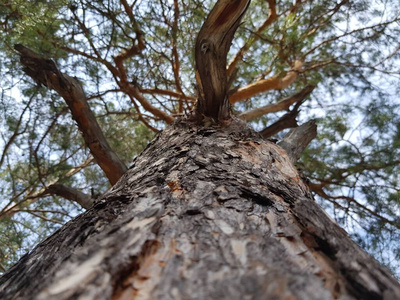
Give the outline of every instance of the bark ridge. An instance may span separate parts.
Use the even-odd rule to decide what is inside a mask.
[[[117,184],[90,209],[65,226],[38,246],[0,279],[1,299],[233,299],[400,299],[400,287],[387,270],[359,248],[318,206],[284,150],[274,143],[266,141],[240,121],[235,120],[225,127],[217,126],[207,127],[194,125],[182,120],[168,127],[153,140]]]

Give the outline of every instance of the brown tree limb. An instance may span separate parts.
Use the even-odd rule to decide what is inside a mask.
[[[124,91],[130,95],[132,95],[142,106],[145,110],[151,113],[155,116],[166,122],[167,124],[171,124],[175,119],[164,111],[156,107],[149,102],[135,85],[125,82],[121,87]]]
[[[29,213],[30,214],[47,222],[56,223],[61,225],[64,223],[58,220],[54,219],[53,219],[46,217],[42,214],[32,210],[21,210],[21,212]]]
[[[95,46],[92,39],[89,37],[91,36],[90,29],[86,26],[84,21],[80,20],[80,19],[76,13],[76,11],[74,10],[69,10],[71,11],[74,18],[77,22],[92,50],[95,54],[98,59],[102,59],[101,56],[100,52],[98,50]]]
[[[96,161],[106,175],[111,184],[115,184],[118,180],[125,172],[127,168],[114,151],[110,147],[97,121],[86,100],[86,97],[80,82],[74,78],[60,72],[55,63],[50,59],[45,58],[35,53],[31,50],[21,45],[15,45],[15,49],[20,53],[20,58],[21,62],[24,66],[25,73],[31,77],[37,82],[55,90],[66,102],[71,112],[73,119],[76,121],[85,141]]]
[[[232,75],[239,61],[242,60],[244,55],[249,49],[259,38],[261,33],[276,20],[277,20],[278,16],[276,12],[276,0],[267,0],[267,1],[269,5],[269,11],[268,16],[264,23],[260,26],[254,34],[253,37],[249,38],[239,51],[237,52],[235,56],[228,65],[227,70],[228,77],[232,77]]]
[[[147,120],[145,119],[144,115],[140,112],[140,108],[135,101],[132,96],[129,95],[129,97],[135,108],[138,114],[138,118],[145,126],[151,130],[156,133],[160,131],[159,130],[149,124]]]
[[[311,120],[292,130],[283,138],[284,139],[277,144],[285,149],[292,163],[295,163],[299,159],[301,154],[306,148],[311,141],[316,137],[317,133],[317,128],[315,120]]]
[[[240,101],[244,100],[261,93],[270,90],[282,90],[286,88],[292,84],[297,78],[298,74],[301,70],[303,65],[303,61],[296,60],[292,69],[288,71],[284,77],[280,77],[279,75],[264,79],[259,80],[244,87],[240,88],[229,97],[229,101],[233,104]]]
[[[35,94],[30,97],[28,103],[27,103],[22,111],[20,116],[17,122],[14,132],[5,144],[2,153],[0,157],[0,168],[2,166],[8,150],[18,136],[26,132],[26,128],[21,131],[19,131],[19,129],[22,123],[25,113],[30,106],[31,103],[33,99],[36,95],[36,91]]]
[[[134,17],[132,7],[130,6],[129,5],[126,0],[120,0],[120,1],[123,6],[125,11],[129,17],[130,21],[132,22],[135,27],[137,27],[137,23]],[[136,31],[138,31],[137,29]]]
[[[100,92],[96,94],[92,94],[87,96],[87,101],[94,99],[101,98],[107,94],[110,93],[116,93],[122,91],[119,89],[108,89],[110,90],[106,90],[102,92]]]
[[[359,28],[346,32],[341,35],[338,35],[324,40],[320,42],[307,51],[303,54],[301,59],[304,60],[308,55],[312,53],[319,48],[324,45],[340,39],[347,36],[360,32],[367,30],[384,27],[392,23],[397,22],[400,20],[400,18],[397,17],[389,21],[375,24],[370,26]]]
[[[136,42],[129,48],[114,57],[115,66],[107,60],[103,59],[100,55],[94,56],[78,50],[64,46],[59,45],[60,48],[68,52],[82,56],[101,63],[112,73],[121,91],[124,92],[133,97],[141,104],[144,109],[160,119],[164,120],[167,123],[173,123],[174,118],[151,104],[142,94],[137,86],[129,82],[124,63],[125,60],[138,54],[145,48],[145,43],[141,32],[134,18],[132,10],[125,0],[121,0],[121,2],[128,15],[131,19],[135,28],[137,44]],[[98,50],[93,52],[98,53]]]
[[[156,88],[148,89],[140,88],[139,91],[144,94],[155,94],[173,97],[175,98],[182,99],[193,102],[197,100],[196,99],[195,97],[188,96],[182,93],[177,92],[175,91],[167,90]]]
[[[228,87],[228,83],[226,67],[226,58],[235,32],[240,23],[242,17],[246,11],[250,1],[248,0],[237,0],[233,1],[225,0],[219,0],[212,9],[202,27],[196,39],[195,50],[195,54],[197,77],[196,75],[199,93],[199,99],[197,107],[197,113],[220,121],[228,119],[230,116],[229,103],[227,95]]]
[[[135,28],[136,38],[133,42],[132,46],[119,54],[115,57],[114,56],[114,60],[119,70],[124,69],[123,65],[122,65],[125,60],[139,54],[140,53],[145,49],[145,44],[142,32],[140,30],[135,19],[134,18],[133,13],[129,6],[125,0],[120,0],[123,5],[126,11],[129,16],[132,23]],[[137,41],[137,43],[134,42]]]
[[[268,113],[276,112],[288,109],[293,103],[299,102],[305,99],[314,90],[316,86],[312,85],[308,85],[297,93],[289,97],[285,98],[278,102],[261,107],[241,113],[238,117],[243,120],[248,121],[255,119],[264,115]]]
[[[122,52],[113,59],[117,68],[107,66],[117,80],[117,84],[118,84],[122,91],[135,98],[142,106],[145,110],[151,113],[155,116],[163,120],[170,125],[175,119],[164,111],[152,105],[143,95],[140,91],[139,87],[129,81],[124,63],[125,60],[139,54],[145,47],[145,43],[141,32],[135,20],[131,9],[125,0],[121,0],[124,7],[132,21],[135,28],[137,44],[133,43],[133,45],[128,49]],[[117,79],[119,77],[119,82]]]
[[[7,268],[6,270],[5,266],[3,266],[0,262],[0,271],[2,272],[6,272]]]
[[[95,160],[91,157],[86,160],[80,165],[71,169],[61,177],[53,180],[46,186],[43,187],[38,190],[31,190],[30,192],[24,191],[27,192],[25,197],[11,206],[12,202],[17,200],[15,196],[0,212],[0,220],[6,218],[10,218],[17,213],[23,208],[28,206],[32,203],[36,201],[41,197],[46,194],[47,187],[58,183],[62,177],[62,179],[68,178],[74,175],[79,172]],[[22,195],[22,193],[19,193],[18,197]]]
[[[400,45],[398,45],[394,50],[381,60],[372,66],[374,68],[378,66],[383,64],[384,62],[388,60],[394,56],[398,53],[400,52]]]
[[[179,9],[178,0],[174,0],[174,19],[172,25],[172,66],[174,75],[175,83],[178,93],[183,94],[184,94],[181,86],[180,79],[180,61],[177,48],[177,43],[178,27],[179,13],[180,13]],[[183,105],[182,100],[184,99],[179,99],[178,112],[179,114],[183,113]]]
[[[164,111],[156,107],[149,102],[143,95],[140,91],[139,87],[132,83],[128,81],[126,70],[123,64],[124,59],[120,59],[125,55],[121,54],[114,59],[118,69],[115,73],[113,69],[109,69],[115,77],[120,79],[117,83],[123,92],[124,92],[136,99],[142,106],[145,110],[151,113],[155,116],[166,122],[168,124],[172,123],[175,119]]]
[[[103,117],[111,115],[118,115],[120,116],[140,118],[141,117],[153,120],[158,120],[158,118],[156,118],[152,115],[145,114],[140,112],[126,111],[116,111],[107,109],[106,113],[97,116],[99,117]]]
[[[44,195],[48,194],[55,195],[59,196],[71,201],[71,202],[75,202],[77,203],[84,208],[87,209],[91,207],[94,201],[94,200],[90,195],[83,193],[78,190],[74,188],[69,187],[63,184],[52,184],[46,188]]]
[[[283,130],[289,128],[293,128],[298,126],[296,119],[298,112],[297,110],[292,110],[284,115],[275,122],[261,131],[260,132],[261,136],[265,138],[269,138],[273,136]]]
[[[53,41],[53,45],[58,48],[64,50],[69,53],[81,56],[86,58],[100,63],[107,67],[111,72],[114,76],[118,76],[118,70],[108,61],[107,60],[100,57],[94,56],[82,51],[76,49],[61,45]]]
[[[332,18],[339,10],[342,6],[349,2],[349,0],[342,0],[342,1],[336,4],[333,8],[323,12],[323,13],[319,14],[319,16],[310,22],[309,27],[302,35],[303,36],[308,36],[312,35],[316,32],[321,28],[328,24],[329,22]]]
[[[119,87],[119,91],[120,90],[135,98],[142,106],[145,110],[151,113],[155,116],[169,124],[173,122],[174,118],[166,113],[162,110],[152,105],[143,95],[140,91],[140,88],[129,82],[125,68],[123,64],[124,60],[128,59],[128,58],[138,54],[144,49],[145,45],[140,31],[137,31],[138,44],[133,44],[131,48],[126,50],[122,52],[114,58],[115,66],[111,63],[100,56],[94,56],[78,50],[68,47],[55,44],[56,45],[67,52],[82,56],[89,59],[102,63],[112,74]],[[126,8],[124,9],[130,9],[129,4]]]

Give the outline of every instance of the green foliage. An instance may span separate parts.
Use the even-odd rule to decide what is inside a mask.
[[[146,47],[138,54],[125,59],[124,65],[128,80],[140,90],[163,90],[179,92],[174,71],[177,62],[174,57],[174,46],[179,58],[179,75],[181,90],[187,96],[196,98],[193,49],[195,38],[214,1],[179,1],[178,22],[174,25],[176,12],[172,1],[131,1],[132,17],[120,1],[12,0],[0,5],[0,69],[1,83],[0,106],[0,191],[3,199],[0,204],[0,264],[6,268],[32,246],[82,210],[77,204],[56,196],[40,193],[43,187],[53,182],[62,183],[88,194],[105,192],[109,187],[107,179],[95,163],[84,164],[91,157],[64,100],[55,92],[39,86],[23,73],[13,45],[20,43],[43,55],[55,59],[61,71],[81,81],[90,106],[112,148],[128,166],[154,136],[153,129],[162,129],[164,125],[158,117],[145,110],[135,98],[121,91],[118,76],[108,67],[115,64],[114,58],[138,43],[139,35],[143,37]],[[272,90],[236,104],[232,109],[237,113],[274,103],[293,94],[310,83],[318,87],[300,108],[299,123],[315,117],[318,121],[319,135],[304,154],[299,166],[310,178],[319,202],[366,249],[398,273],[400,257],[399,237],[400,203],[400,163],[399,50],[398,45],[400,8],[398,1],[277,1],[278,18],[262,32],[256,33],[269,14],[268,1],[254,0],[237,32],[228,56],[229,63],[243,46],[249,46],[237,66],[237,72],[232,81],[232,88],[242,87],[258,80],[276,76],[283,79],[297,59],[304,62],[303,70],[293,84],[282,90]],[[172,115],[178,113],[179,101],[183,103],[183,112],[193,110],[193,102],[159,93],[142,93],[150,104]],[[251,125],[259,131],[279,119],[287,111],[280,111],[254,120]],[[83,169],[71,175],[70,171],[79,166]],[[13,206],[13,214],[5,214]]]

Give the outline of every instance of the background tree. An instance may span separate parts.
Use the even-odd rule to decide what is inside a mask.
[[[2,89],[1,106],[2,121],[1,184],[2,201],[0,214],[2,266],[4,270],[34,244],[86,207],[115,181],[112,176],[117,165],[122,172],[158,131],[181,115],[194,109],[196,99],[209,90],[199,90],[198,77],[196,82],[194,47],[195,38],[212,5],[209,1],[110,1],[106,2],[78,1],[27,2],[14,0],[1,4]],[[248,122],[265,137],[276,135],[280,140],[287,129],[312,118],[317,118],[320,133],[298,165],[310,179],[310,186],[320,202],[353,236],[357,241],[385,264],[395,267],[400,255],[398,244],[393,241],[399,240],[399,166],[400,126],[398,100],[399,50],[399,6],[397,2],[345,1],[253,1],[237,32],[228,56],[226,89],[235,114]],[[19,59],[26,57],[29,50],[39,53],[51,75],[39,78],[29,60],[22,61],[28,76],[24,76]],[[55,84],[58,77],[77,89],[82,85],[84,96],[74,97],[65,94],[65,86]],[[87,109],[94,116],[85,121],[86,114],[72,108],[78,99],[88,103]],[[106,162],[101,153],[118,158],[119,163]],[[93,120],[97,123],[95,133],[88,129]],[[97,150],[98,141],[106,141],[108,145]],[[56,60],[53,64],[41,56]],[[206,44],[200,51],[209,51]]]

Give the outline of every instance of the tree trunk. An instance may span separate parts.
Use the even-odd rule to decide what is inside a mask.
[[[86,212],[67,224],[25,256],[0,279],[1,288],[0,299],[339,299],[400,299],[400,286],[387,270],[359,248],[340,227],[331,220],[314,201],[307,186],[302,180],[284,150],[272,142],[266,141],[240,121],[234,120],[224,127],[203,127],[181,120],[168,127],[154,139],[115,186]]]

